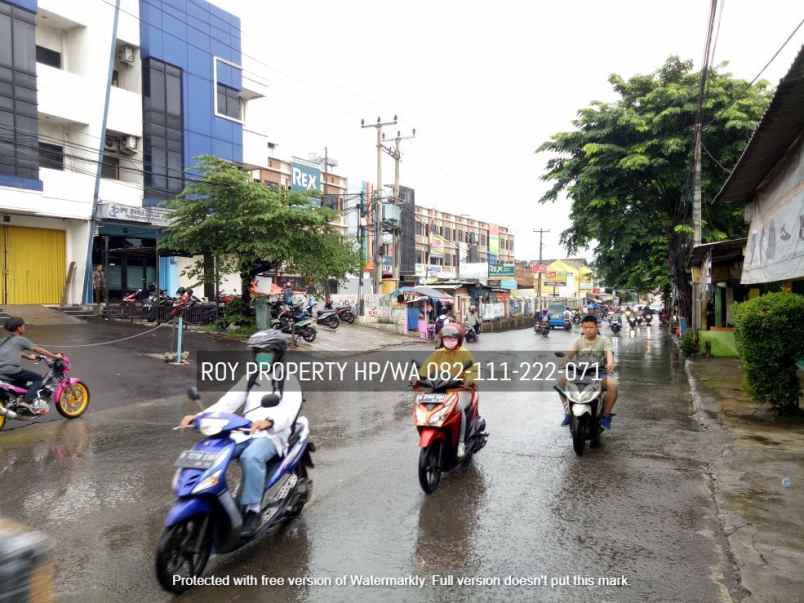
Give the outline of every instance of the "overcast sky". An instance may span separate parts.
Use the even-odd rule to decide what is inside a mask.
[[[326,144],[354,191],[362,180],[376,180],[375,130],[359,128],[361,117],[368,122],[398,114],[403,135],[416,127],[417,139],[404,142],[400,182],[416,189],[416,203],[505,225],[514,231],[517,259],[538,257],[538,237],[531,229],[545,227],[545,258],[566,255],[558,243],[560,232],[569,226],[567,201],[544,207],[536,202],[547,187],[540,179],[546,158],[533,151],[554,132],[569,129],[577,110],[592,101],[613,99],[607,79],[613,71],[626,77],[655,70],[672,53],[700,64],[710,3],[705,0],[573,1],[554,2],[501,0],[494,2],[412,0],[253,2],[238,0],[213,0],[217,5],[242,17],[243,51],[266,64],[243,59],[250,76],[268,83],[269,95],[248,110],[260,117],[256,128],[277,142],[283,159],[323,151]],[[804,4],[798,0],[725,0],[715,62],[729,61],[732,74],[751,80],[804,16]],[[804,40],[804,26],[762,76],[775,84],[787,71]],[[393,182],[393,162],[387,157],[383,167],[384,183]]]

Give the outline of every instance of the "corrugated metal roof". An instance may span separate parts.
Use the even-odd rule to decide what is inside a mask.
[[[739,160],[721,189],[713,201],[738,202],[746,203],[751,201],[755,190],[769,172],[779,161],[790,146],[801,134],[804,129],[804,45],[786,76],[782,79],[772,100]]]
[[[691,260],[693,264],[700,263],[706,256],[709,251],[712,251],[713,260],[729,259],[733,257],[739,257],[742,253],[747,241],[746,237],[745,238],[734,239],[702,244],[694,246],[691,255]]]

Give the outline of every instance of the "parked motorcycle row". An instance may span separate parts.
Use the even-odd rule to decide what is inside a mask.
[[[140,317],[150,322],[163,322],[173,319],[181,313],[188,317],[192,314],[194,322],[213,322],[218,316],[223,314],[223,307],[232,299],[227,300],[225,295],[220,295],[218,300],[211,302],[196,296],[191,288],[180,287],[177,291],[175,296],[169,296],[164,288],[158,290],[153,284],[148,287],[138,289],[125,295],[121,301],[121,308],[123,316]]]
[[[298,303],[287,304],[280,300],[274,301],[270,306],[272,328],[294,336],[301,336],[307,343],[312,343],[317,336],[316,323],[335,331],[341,323],[352,324],[355,320],[355,314],[352,308],[346,304],[333,308],[331,304],[326,304],[322,310],[316,310],[317,303],[313,298],[309,298],[306,304]]]

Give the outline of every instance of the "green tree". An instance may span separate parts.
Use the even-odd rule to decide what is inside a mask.
[[[237,273],[241,277],[244,308],[249,300],[249,285],[253,269],[266,262],[287,272],[297,272],[307,279],[318,282],[326,278],[341,278],[358,267],[358,256],[355,246],[339,234],[331,224],[336,215],[332,209],[312,207],[309,193],[276,191],[254,181],[251,176],[231,163],[214,157],[199,157],[197,164],[198,175],[170,205],[174,210],[168,232],[162,243],[164,247],[195,255],[218,258],[220,274]],[[195,271],[199,276],[204,270],[203,258],[196,264]]]
[[[571,200],[571,227],[562,233],[562,242],[574,254],[579,247],[595,245],[596,269],[608,286],[646,290],[660,288],[668,291],[673,284],[680,294],[682,314],[689,315],[689,278],[687,270],[691,229],[691,162],[700,78],[690,62],[672,56],[656,71],[647,75],[637,75],[627,80],[615,74],[608,79],[619,98],[611,102],[594,102],[579,111],[572,131],[556,133],[536,151],[552,153],[542,178],[553,183],[540,202],[556,201],[563,194]],[[745,232],[741,206],[709,203],[719,190],[769,102],[772,93],[764,80],[752,85],[720,70],[725,64],[709,72],[703,119],[705,150],[702,163],[703,209],[703,239],[710,242],[740,236]]]

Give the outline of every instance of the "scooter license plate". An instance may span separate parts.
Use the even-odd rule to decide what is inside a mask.
[[[418,394],[416,399],[417,403],[424,404],[434,404],[441,403],[448,397],[444,394],[431,394]]]
[[[207,469],[213,465],[215,460],[218,456],[218,452],[208,452],[193,450],[186,450],[181,453],[175,463],[175,466],[181,468]]]

